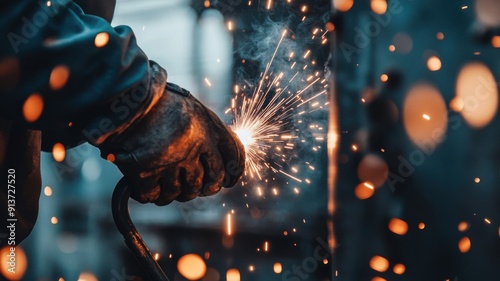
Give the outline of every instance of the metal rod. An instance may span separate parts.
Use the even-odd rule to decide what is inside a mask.
[[[132,222],[129,214],[128,203],[130,196],[129,186],[123,177],[117,184],[114,190],[112,198],[112,212],[115,223],[118,229],[123,236],[126,244],[133,253],[135,257],[148,275],[150,280],[155,281],[169,281],[169,280],[159,265],[154,259],[150,251]]]

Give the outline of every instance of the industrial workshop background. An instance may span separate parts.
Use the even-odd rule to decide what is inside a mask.
[[[500,166],[498,100],[500,33],[500,2],[495,0],[316,0],[118,0],[113,25],[131,25],[145,54],[167,69],[170,81],[183,85],[230,124],[236,97],[251,96],[260,81],[269,86],[268,104],[273,95],[283,93],[292,97],[281,124],[286,132],[267,154],[264,173],[211,197],[161,207],[131,203],[130,210],[133,220],[157,260],[171,280],[237,281],[242,280],[382,281],[387,280],[497,280],[500,275]],[[125,245],[113,222],[110,207],[111,192],[121,175],[113,164],[101,159],[97,150],[87,144],[66,152],[64,160],[57,161],[51,153],[42,156],[43,185],[38,222],[32,234],[22,245],[27,261],[17,280],[143,280],[144,274]],[[6,265],[0,267],[5,277]]]
[[[334,276],[343,281],[376,280],[498,280],[500,259],[500,187],[498,92],[500,33],[500,2],[492,0],[461,1],[401,0],[344,1],[334,0],[336,11],[332,17],[336,32],[333,46],[335,82],[330,105],[337,105],[338,111],[332,108],[331,137],[339,136],[340,142],[331,150],[332,180],[336,179],[335,200],[329,204],[330,212],[334,212],[335,249]]]

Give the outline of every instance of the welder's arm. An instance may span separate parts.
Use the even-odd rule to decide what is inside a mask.
[[[1,10],[0,27],[8,40],[0,41],[1,54],[0,69],[0,116],[16,120],[25,120],[29,126],[43,131],[44,139],[50,138],[49,144],[60,142],[67,146],[86,140],[99,147],[104,157],[112,154],[117,165],[134,186],[132,196],[139,201],[166,204],[175,199],[188,200],[200,195],[208,195],[217,192],[222,186],[233,186],[243,171],[245,157],[243,147],[236,136],[210,111],[184,90],[170,84],[165,91],[167,74],[161,67],[149,61],[136,44],[132,31],[127,27],[112,28],[105,20],[97,17],[85,15],[77,5],[70,1],[52,1],[49,8],[39,2],[25,0],[10,4],[0,4],[8,7]],[[46,22],[40,22],[42,15],[46,15]],[[2,69],[10,69],[7,76]]]
[[[44,130],[44,135],[55,136],[52,141],[73,144],[84,138],[95,144],[102,142],[106,137],[124,124],[131,122],[145,112],[162,94],[166,79],[166,74],[163,70],[153,73],[146,56],[137,45],[134,35],[129,27],[123,26],[112,28],[108,22],[98,17],[84,14],[79,6],[70,1],[50,1],[50,6],[44,1],[20,0],[0,4],[0,26],[2,38],[0,42],[0,116],[16,120],[26,120],[29,127]]]

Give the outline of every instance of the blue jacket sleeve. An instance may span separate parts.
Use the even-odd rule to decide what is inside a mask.
[[[8,0],[0,4],[0,28],[2,39],[0,43],[0,117],[21,121],[29,127],[40,130],[54,142],[64,142],[70,146],[84,139],[97,144],[145,112],[162,92],[161,87],[166,79],[166,73],[158,66],[154,69],[146,56],[138,46],[132,30],[128,26],[111,27],[109,23],[102,18],[84,14],[78,5],[69,0],[22,0],[12,1]]]

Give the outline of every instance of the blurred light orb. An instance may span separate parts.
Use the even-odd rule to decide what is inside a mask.
[[[387,0],[371,0],[370,3],[371,8],[374,13],[381,15],[385,13],[386,13],[388,6]]]
[[[345,12],[349,11],[352,7],[354,3],[354,0],[335,0],[333,1],[334,7],[335,9],[341,12]]]
[[[20,63],[18,58],[14,57],[4,57],[0,59],[0,90],[9,90],[15,87],[19,81],[21,68]]]
[[[389,261],[385,258],[381,256],[377,255],[372,257],[369,263],[371,268],[376,271],[381,272],[386,272],[389,267]]]
[[[282,271],[282,264],[278,262],[276,263],[274,263],[273,268],[273,269],[276,274],[280,274]]]
[[[335,25],[331,22],[327,22],[325,25],[325,29],[329,31],[329,32],[333,32],[335,29]]]
[[[428,84],[417,84],[411,88],[405,99],[403,109],[403,121],[406,132],[412,142],[418,147],[425,151],[433,150],[437,145],[441,143],[447,129],[447,125],[448,121],[446,105],[439,91],[434,87]],[[422,118],[422,117],[425,113],[430,119]]]
[[[469,229],[469,224],[467,222],[463,221],[458,224],[458,229],[460,232],[464,232]]]
[[[389,229],[394,233],[400,235],[404,235],[407,233],[408,229],[408,225],[405,221],[398,218],[395,218],[391,219],[388,225]]]
[[[500,48],[500,36],[496,35],[498,36],[493,36],[491,40],[491,43],[494,48]]]
[[[51,187],[50,186],[46,186],[44,189],[44,195],[48,197],[52,196],[53,192]]]
[[[376,276],[372,278],[371,281],[387,281],[387,279],[377,276]]]
[[[80,241],[76,235],[68,233],[61,233],[58,237],[57,241],[57,245],[59,249],[62,253],[69,254],[75,253],[79,248],[80,246]]]
[[[212,268],[208,268],[206,273],[204,277],[200,280],[205,281],[220,281],[220,275],[218,271],[216,269]]]
[[[449,106],[451,107],[449,108],[455,112],[459,112],[462,111],[464,107],[464,103],[462,99],[458,97],[454,97],[450,102]]]
[[[42,96],[36,93],[31,95],[26,99],[26,100],[23,105],[23,115],[26,121],[31,123],[37,121],[40,117],[43,111],[44,106],[44,102]]]
[[[469,238],[467,237],[463,237],[458,243],[458,247],[460,252],[463,253],[468,253],[471,247],[471,242]]]
[[[373,195],[375,191],[375,187],[372,183],[368,182],[364,182],[359,184],[355,187],[355,194],[358,199],[364,200],[369,198]]]
[[[401,32],[399,32],[393,37],[392,42],[395,48],[394,48],[398,53],[402,54],[406,54],[410,53],[413,47],[413,41],[411,37],[405,33]]]
[[[49,84],[52,90],[59,90],[63,88],[66,84],[69,78],[70,72],[68,67],[64,65],[59,65],[55,67],[54,67],[50,75],[49,82]]]
[[[401,264],[396,264],[395,266],[394,264],[393,271],[394,273],[400,275],[404,274],[404,273],[406,269],[405,265]]]
[[[427,66],[429,70],[434,72],[440,70],[442,66],[442,63],[438,56],[432,56],[428,58],[427,62]]]
[[[98,281],[97,277],[92,273],[88,272],[82,272],[78,278],[78,281]]]
[[[226,281],[240,281],[240,273],[238,269],[232,268],[230,269],[228,269],[226,273]]]
[[[475,0],[475,10],[478,21],[482,24],[487,27],[500,27],[500,1],[496,0]]]
[[[460,112],[462,116],[470,127],[477,129],[482,128],[489,124],[496,114],[498,106],[498,90],[494,76],[488,67],[481,63],[474,62],[467,64],[460,70],[456,83],[456,98],[459,98],[463,104],[463,108]]]
[[[387,179],[389,171],[388,167],[385,161],[380,157],[374,154],[368,154],[363,157],[358,166],[357,173],[359,180],[363,182],[367,181],[373,183],[374,187],[379,187],[383,185]]]
[[[82,175],[87,181],[94,181],[99,179],[101,175],[101,166],[98,160],[94,158],[89,158],[84,161],[84,162],[81,169]]]
[[[104,47],[108,44],[109,40],[109,34],[106,32],[100,32],[102,33],[98,33],[95,37],[94,43],[97,48],[100,48]]]
[[[199,280],[205,275],[207,271],[207,267],[203,259],[199,256],[195,254],[186,254],[179,259],[177,264],[177,268],[180,274],[184,277],[189,280]]]
[[[63,162],[66,156],[66,150],[63,144],[59,143],[56,143],[53,147],[52,151],[52,155],[54,159],[57,162]]]
[[[4,246],[0,251],[0,263],[1,261],[0,269],[2,276],[7,280],[16,281],[22,279],[26,272],[28,265],[28,261],[25,252],[21,246],[16,246],[15,251],[11,251],[11,246]],[[15,266],[15,270],[11,269]]]

